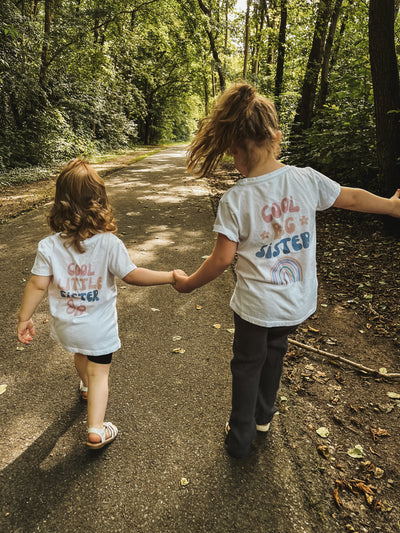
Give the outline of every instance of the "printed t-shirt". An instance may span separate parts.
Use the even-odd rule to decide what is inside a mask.
[[[315,312],[317,300],[316,248],[316,235],[315,212],[329,208],[334,203],[340,192],[340,185],[313,169],[287,166],[262,176],[241,179],[221,197],[213,231],[223,234],[229,239],[238,243],[236,272],[237,280],[230,306],[241,318],[257,325],[271,327],[297,325]]]
[[[57,233],[40,241],[32,270],[33,274],[53,277],[48,290],[51,319],[51,337],[57,340],[67,351],[89,355],[102,355],[110,353],[120,348],[118,329],[116,305],[117,292],[115,277],[122,278],[137,267],[132,262],[125,246],[121,240],[112,233],[99,233],[83,241],[84,253],[79,253],[69,246],[65,246],[65,240]]]

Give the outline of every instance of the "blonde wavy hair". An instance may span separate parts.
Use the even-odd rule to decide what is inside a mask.
[[[235,146],[244,148],[247,152],[247,156],[251,157],[248,141],[252,141],[259,147],[265,148],[276,156],[280,153],[276,142],[279,125],[278,116],[274,105],[271,101],[257,93],[254,87],[246,83],[238,82],[226,90],[221,96],[214,107],[212,113],[201,121],[197,132],[188,149],[187,158],[187,169],[195,175],[203,177],[213,171],[224,154]]]
[[[73,159],[61,171],[56,182],[56,189],[54,202],[48,217],[48,221],[52,230],[61,233],[61,237],[65,239],[65,246],[71,246],[79,253],[84,253],[83,241],[98,233],[109,232],[115,233],[117,229],[116,222],[106,192],[104,181],[90,165],[87,161],[80,159]]]

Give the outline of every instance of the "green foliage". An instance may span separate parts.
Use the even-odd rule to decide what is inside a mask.
[[[317,104],[311,128],[305,131],[303,135],[287,139],[284,148],[285,159],[292,164],[312,166],[347,185],[366,187],[373,190],[378,190],[377,173],[376,140],[373,95],[368,52],[368,2],[363,0],[357,4],[350,2],[344,2],[341,23],[345,23],[345,30],[340,41],[335,41],[338,47],[334,63],[331,68],[329,80],[330,89],[326,105],[319,109]],[[284,107],[283,112],[287,125],[293,118],[293,110],[299,96],[293,91],[284,93]],[[296,70],[297,58],[291,69],[287,63],[286,72],[286,82],[294,88],[294,81],[289,81],[288,76]]]
[[[373,107],[368,114],[365,109],[357,109],[355,102],[350,102],[340,107],[336,105],[326,105],[316,116],[311,127],[298,137],[292,137],[284,153],[284,159],[292,164],[303,166],[311,166],[326,174],[333,179],[339,180],[343,185],[364,187],[377,190],[375,180],[377,172],[375,129],[373,118]]]
[[[45,3],[22,3],[5,0],[1,6],[0,39],[0,99],[4,112],[0,118],[0,167],[7,167],[42,164],[104,149],[128,146],[138,142],[155,142],[188,138],[199,116],[197,90],[192,84],[191,76],[196,77],[198,66],[187,25],[182,23],[179,2],[150,2],[138,4],[133,0],[126,2],[115,0],[83,0],[78,4],[72,1],[52,3],[48,26],[45,26]]]
[[[1,0],[0,12],[0,168],[47,164],[83,154],[144,144],[187,141],[219,93],[218,71],[224,75],[228,83],[242,77],[244,37],[246,22],[245,12],[237,8],[235,0],[203,0],[209,14],[201,10],[199,0],[164,0],[141,2],[134,0],[68,0],[64,2],[20,2],[16,0]],[[353,185],[373,185],[377,170],[374,114],[368,48],[368,0],[344,0],[334,42],[326,102],[316,104],[311,128],[299,138],[289,136],[300,93],[313,35],[318,2],[307,0],[287,0],[287,19],[283,84],[280,102],[280,121],[284,135],[283,152],[286,162],[314,166],[332,177]],[[274,93],[280,12],[280,1],[253,0],[250,9],[248,80],[256,85],[261,93],[271,97]],[[220,65],[211,50],[211,34]],[[46,26],[46,4],[52,9]],[[395,29],[400,36],[400,16]]]

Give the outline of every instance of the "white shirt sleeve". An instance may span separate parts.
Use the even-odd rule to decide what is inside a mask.
[[[43,276],[49,276],[53,275],[53,271],[52,266],[50,259],[50,251],[45,240],[39,242],[34,264],[31,270],[31,273],[36,275]]]
[[[129,273],[137,268],[135,264],[132,261],[126,248],[124,244],[120,239],[113,235],[112,243],[109,254],[109,260],[108,267],[110,272],[116,276],[121,279],[125,277]]]
[[[313,169],[309,168],[310,176],[312,179],[313,190],[316,195],[316,205],[315,209],[318,211],[322,211],[327,209],[331,207],[336,200],[340,193],[340,185],[336,182],[329,178],[323,174]]]
[[[230,205],[222,198],[219,204],[216,218],[213,229],[215,232],[220,233],[224,235],[230,240],[234,242],[239,242],[239,229],[238,220]]]

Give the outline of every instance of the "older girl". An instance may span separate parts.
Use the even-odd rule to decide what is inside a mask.
[[[315,212],[333,206],[352,210],[390,215],[400,217],[400,189],[389,199],[378,197],[364,190],[343,187],[311,168],[298,168],[282,164],[277,158],[281,136],[276,110],[269,100],[257,94],[253,87],[244,83],[234,85],[223,94],[211,114],[202,121],[188,152],[188,169],[201,177],[211,172],[226,151],[232,153],[237,170],[244,176],[221,199],[214,227],[218,237],[212,254],[190,278],[177,272],[175,288],[181,292],[190,292],[216,278],[229,266],[237,253],[237,282],[231,301],[235,323],[232,363],[232,407],[229,421],[226,425],[226,441],[228,452],[237,458],[248,455],[256,431],[267,432],[276,410],[275,403],[288,341],[288,334],[315,311],[317,298]]]

